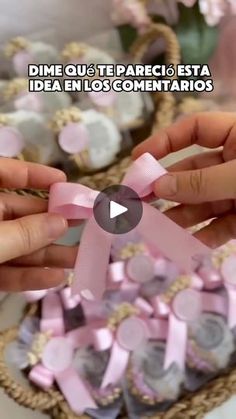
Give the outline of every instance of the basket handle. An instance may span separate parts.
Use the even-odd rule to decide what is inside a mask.
[[[141,62],[145,53],[150,45],[159,37],[164,38],[166,45],[166,64],[173,64],[175,68],[181,61],[181,57],[180,46],[176,35],[174,31],[168,26],[164,24],[152,23],[147,31],[137,39],[134,43],[131,48],[131,53],[136,61]],[[156,106],[156,110],[154,123],[152,131],[154,132],[158,129],[162,128],[169,125],[173,120],[174,115],[175,111],[176,101],[174,95],[170,92],[158,92],[154,94],[154,101]]]

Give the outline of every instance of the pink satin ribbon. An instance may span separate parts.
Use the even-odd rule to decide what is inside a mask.
[[[174,300],[169,304],[167,304],[158,296],[151,299],[154,307],[156,317],[161,318],[168,318],[168,333],[165,357],[164,368],[166,369],[170,367],[172,363],[176,363],[182,371],[185,369],[185,362],[187,346],[188,333],[188,326],[193,321],[197,321],[202,312],[213,312],[225,317],[227,317],[228,312],[227,305],[227,299],[217,294],[201,291],[199,288],[199,284],[193,281],[193,304],[189,304],[188,297],[184,298],[184,294],[180,305],[175,307]],[[181,304],[183,311],[183,318],[181,315],[181,310],[179,312],[179,307],[181,308]],[[194,299],[196,299],[196,304],[194,304]],[[186,309],[187,304],[190,306]],[[179,293],[183,293],[186,291],[182,291]],[[197,284],[197,288],[194,288]]]
[[[233,274],[233,278],[235,277],[236,273],[236,256],[232,251],[232,255],[227,258],[223,263],[220,270],[208,266],[200,268],[199,273],[203,279],[204,284],[204,288],[213,290],[219,288],[220,286],[224,286],[226,290],[228,297],[228,308],[226,314],[229,328],[232,329],[236,326],[236,287],[234,281],[234,279],[231,283],[230,273],[225,272],[224,265],[229,263],[231,264],[233,260],[233,268],[232,270]],[[222,315],[225,315],[225,308],[222,308]],[[216,296],[212,299],[215,301],[218,297]]]
[[[127,295],[134,296],[132,299],[134,299],[138,292],[141,286],[146,282],[148,282],[153,279],[156,275],[158,276],[160,272],[160,259],[159,255],[155,256],[146,250],[146,251],[141,254],[128,258],[124,262],[123,260],[114,262],[109,264],[108,271],[108,288],[114,289],[118,289]],[[147,260],[148,264],[145,269],[145,260]],[[141,262],[139,259],[141,256]],[[162,261],[164,260],[162,257]]]
[[[126,372],[132,350],[138,350],[140,347],[140,343],[134,344],[134,338],[139,336],[139,330],[135,330],[139,325],[139,320],[144,330],[143,341],[151,339],[154,340],[166,340],[168,331],[168,320],[149,318],[145,309],[139,316],[132,316],[130,318],[135,320],[131,324],[132,328],[128,329],[123,337],[119,335],[119,328],[125,323],[127,319],[123,320],[116,331],[112,332],[107,326],[96,330],[94,330],[94,345],[96,350],[101,351],[109,349],[111,350],[110,358],[102,381],[101,388],[105,388],[110,385],[116,385],[120,383]]]
[[[228,301],[228,324],[231,330],[232,329],[236,326],[236,290],[235,288],[227,287]]]
[[[100,228],[96,222],[93,215],[93,208],[94,202],[99,193],[79,184],[65,183],[56,183],[50,188],[49,203],[49,212],[59,213],[63,215],[68,219],[73,219],[88,220],[84,229],[79,251],[75,265],[75,280],[72,287],[73,294],[89,291],[94,298],[101,298],[106,288],[106,278],[110,252],[113,236]],[[200,255],[204,255],[209,253],[209,249],[195,238],[188,232],[177,225],[158,210],[143,202],[143,214],[142,219],[137,227],[137,230],[149,244],[157,248],[166,257],[176,263],[183,271],[188,272],[193,270],[194,257]],[[124,178],[122,184],[127,186],[134,190],[141,198],[145,198],[152,193],[154,181],[166,174],[166,170],[148,153],[145,153],[133,163]]]
[[[72,332],[65,334],[63,315],[63,311],[59,295],[51,292],[46,295],[42,303],[42,318],[40,324],[41,332],[48,332],[52,333],[52,337],[46,345],[43,351],[41,363],[32,368],[29,375],[30,380],[42,388],[46,390],[52,386],[54,381],[56,381],[65,398],[73,411],[77,414],[82,414],[87,409],[92,408],[96,408],[97,406],[85,384],[72,365],[73,356],[72,355],[75,349],[82,346],[92,345],[92,333],[90,333],[90,327],[85,326]],[[57,342],[56,339],[62,339]],[[53,347],[49,348],[50,344]]]
[[[81,299],[79,295],[72,296],[70,287],[66,287],[60,290],[57,286],[57,288],[51,289],[28,291],[23,292],[22,295],[25,297],[26,301],[32,303],[43,299],[47,294],[59,292],[63,306],[65,310],[70,310],[75,308],[81,301]]]

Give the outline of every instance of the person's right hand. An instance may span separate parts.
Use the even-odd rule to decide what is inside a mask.
[[[61,284],[65,279],[64,268],[72,268],[77,254],[77,248],[56,245],[52,243],[65,233],[68,227],[67,221],[59,214],[47,214],[47,200],[26,196],[19,196],[15,194],[0,192],[0,291],[18,291],[50,288]],[[0,188],[29,188],[48,189],[53,183],[66,181],[65,174],[59,170],[36,164],[23,162],[15,160],[0,158]]]
[[[236,237],[236,131],[236,113],[228,113],[218,112],[216,113],[204,113],[196,114],[178,121],[171,126],[159,132],[145,141],[134,149],[133,155],[135,159],[145,152],[149,152],[158,159],[162,158],[170,153],[178,151],[191,145],[196,144],[212,149],[222,147],[221,149],[210,152],[205,152],[185,159],[168,168],[170,173],[160,178],[155,184],[155,192],[158,197],[174,201],[182,204],[166,212],[168,216],[183,227],[189,227],[209,219],[214,219],[208,226],[196,233],[197,237],[211,247],[216,247],[231,239]]]

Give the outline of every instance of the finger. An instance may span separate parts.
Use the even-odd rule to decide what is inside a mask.
[[[173,172],[163,176],[155,182],[154,189],[155,194],[160,198],[164,198],[182,203],[196,204],[205,202],[236,198],[236,184],[235,180],[236,166],[236,160],[235,160],[215,166],[209,167],[202,169],[179,172]]]
[[[35,268],[30,268],[26,267],[22,268],[18,267],[14,267],[2,265],[0,268],[0,291],[13,292],[19,292],[29,290],[36,290],[52,288],[62,284],[65,279],[65,273],[63,269],[59,269]]]
[[[210,247],[215,248],[222,245],[232,239],[236,237],[236,214],[230,214],[225,217],[213,220],[208,226],[195,233],[195,237],[196,237],[204,243]]]
[[[78,247],[76,246],[73,247],[56,245],[51,245],[46,247],[28,255],[20,257],[11,261],[11,265],[30,266],[37,266],[52,267],[63,268],[68,269],[74,267],[76,257],[78,252]]]
[[[67,222],[61,215],[55,214],[39,214],[23,217],[16,220],[0,222],[0,263],[22,256],[29,254],[46,246],[47,246],[56,240],[66,232],[67,228]]]
[[[48,204],[47,200],[31,196],[20,196],[14,193],[0,193],[0,220],[8,220],[22,217],[28,215],[46,212],[48,208]],[[83,222],[80,220],[70,220],[68,224],[71,227],[80,225]]]
[[[20,196],[16,194],[6,193],[0,193],[0,220],[8,220],[22,217],[27,215],[41,213],[46,212],[48,204],[47,201],[42,199],[28,196]]]
[[[217,217],[221,216],[229,212],[233,209],[233,201],[218,201],[213,203],[206,203],[199,205],[189,205],[185,204],[176,206],[166,211],[165,214],[173,221],[178,224],[182,227],[186,228],[194,226],[204,221]]]
[[[223,151],[213,151],[211,152],[207,151],[207,152],[196,154],[198,155],[190,156],[168,167],[167,171],[177,171],[194,170],[217,165],[224,163],[222,152]]]
[[[27,188],[48,189],[53,183],[66,181],[66,177],[64,173],[57,169],[45,166],[38,164],[26,162],[5,158],[0,158],[0,188]]]
[[[198,144],[210,148],[216,148],[225,145],[225,149],[230,150],[236,157],[236,148],[235,144],[236,130],[236,113],[211,112],[193,114],[189,117],[179,120],[169,127],[159,132],[136,147],[133,152],[133,157],[136,158],[145,152],[149,152],[158,159],[162,158],[170,153],[178,151],[194,144]],[[225,151],[227,157],[228,152]]]

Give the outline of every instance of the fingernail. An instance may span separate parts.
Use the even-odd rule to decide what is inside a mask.
[[[47,218],[47,224],[48,236],[50,240],[55,240],[62,236],[65,232],[68,226],[66,219],[64,219],[61,215],[55,214],[49,214]]]
[[[177,182],[176,177],[170,174],[169,174],[162,176],[155,184],[155,192],[158,197],[166,198],[173,197],[177,192]]]

